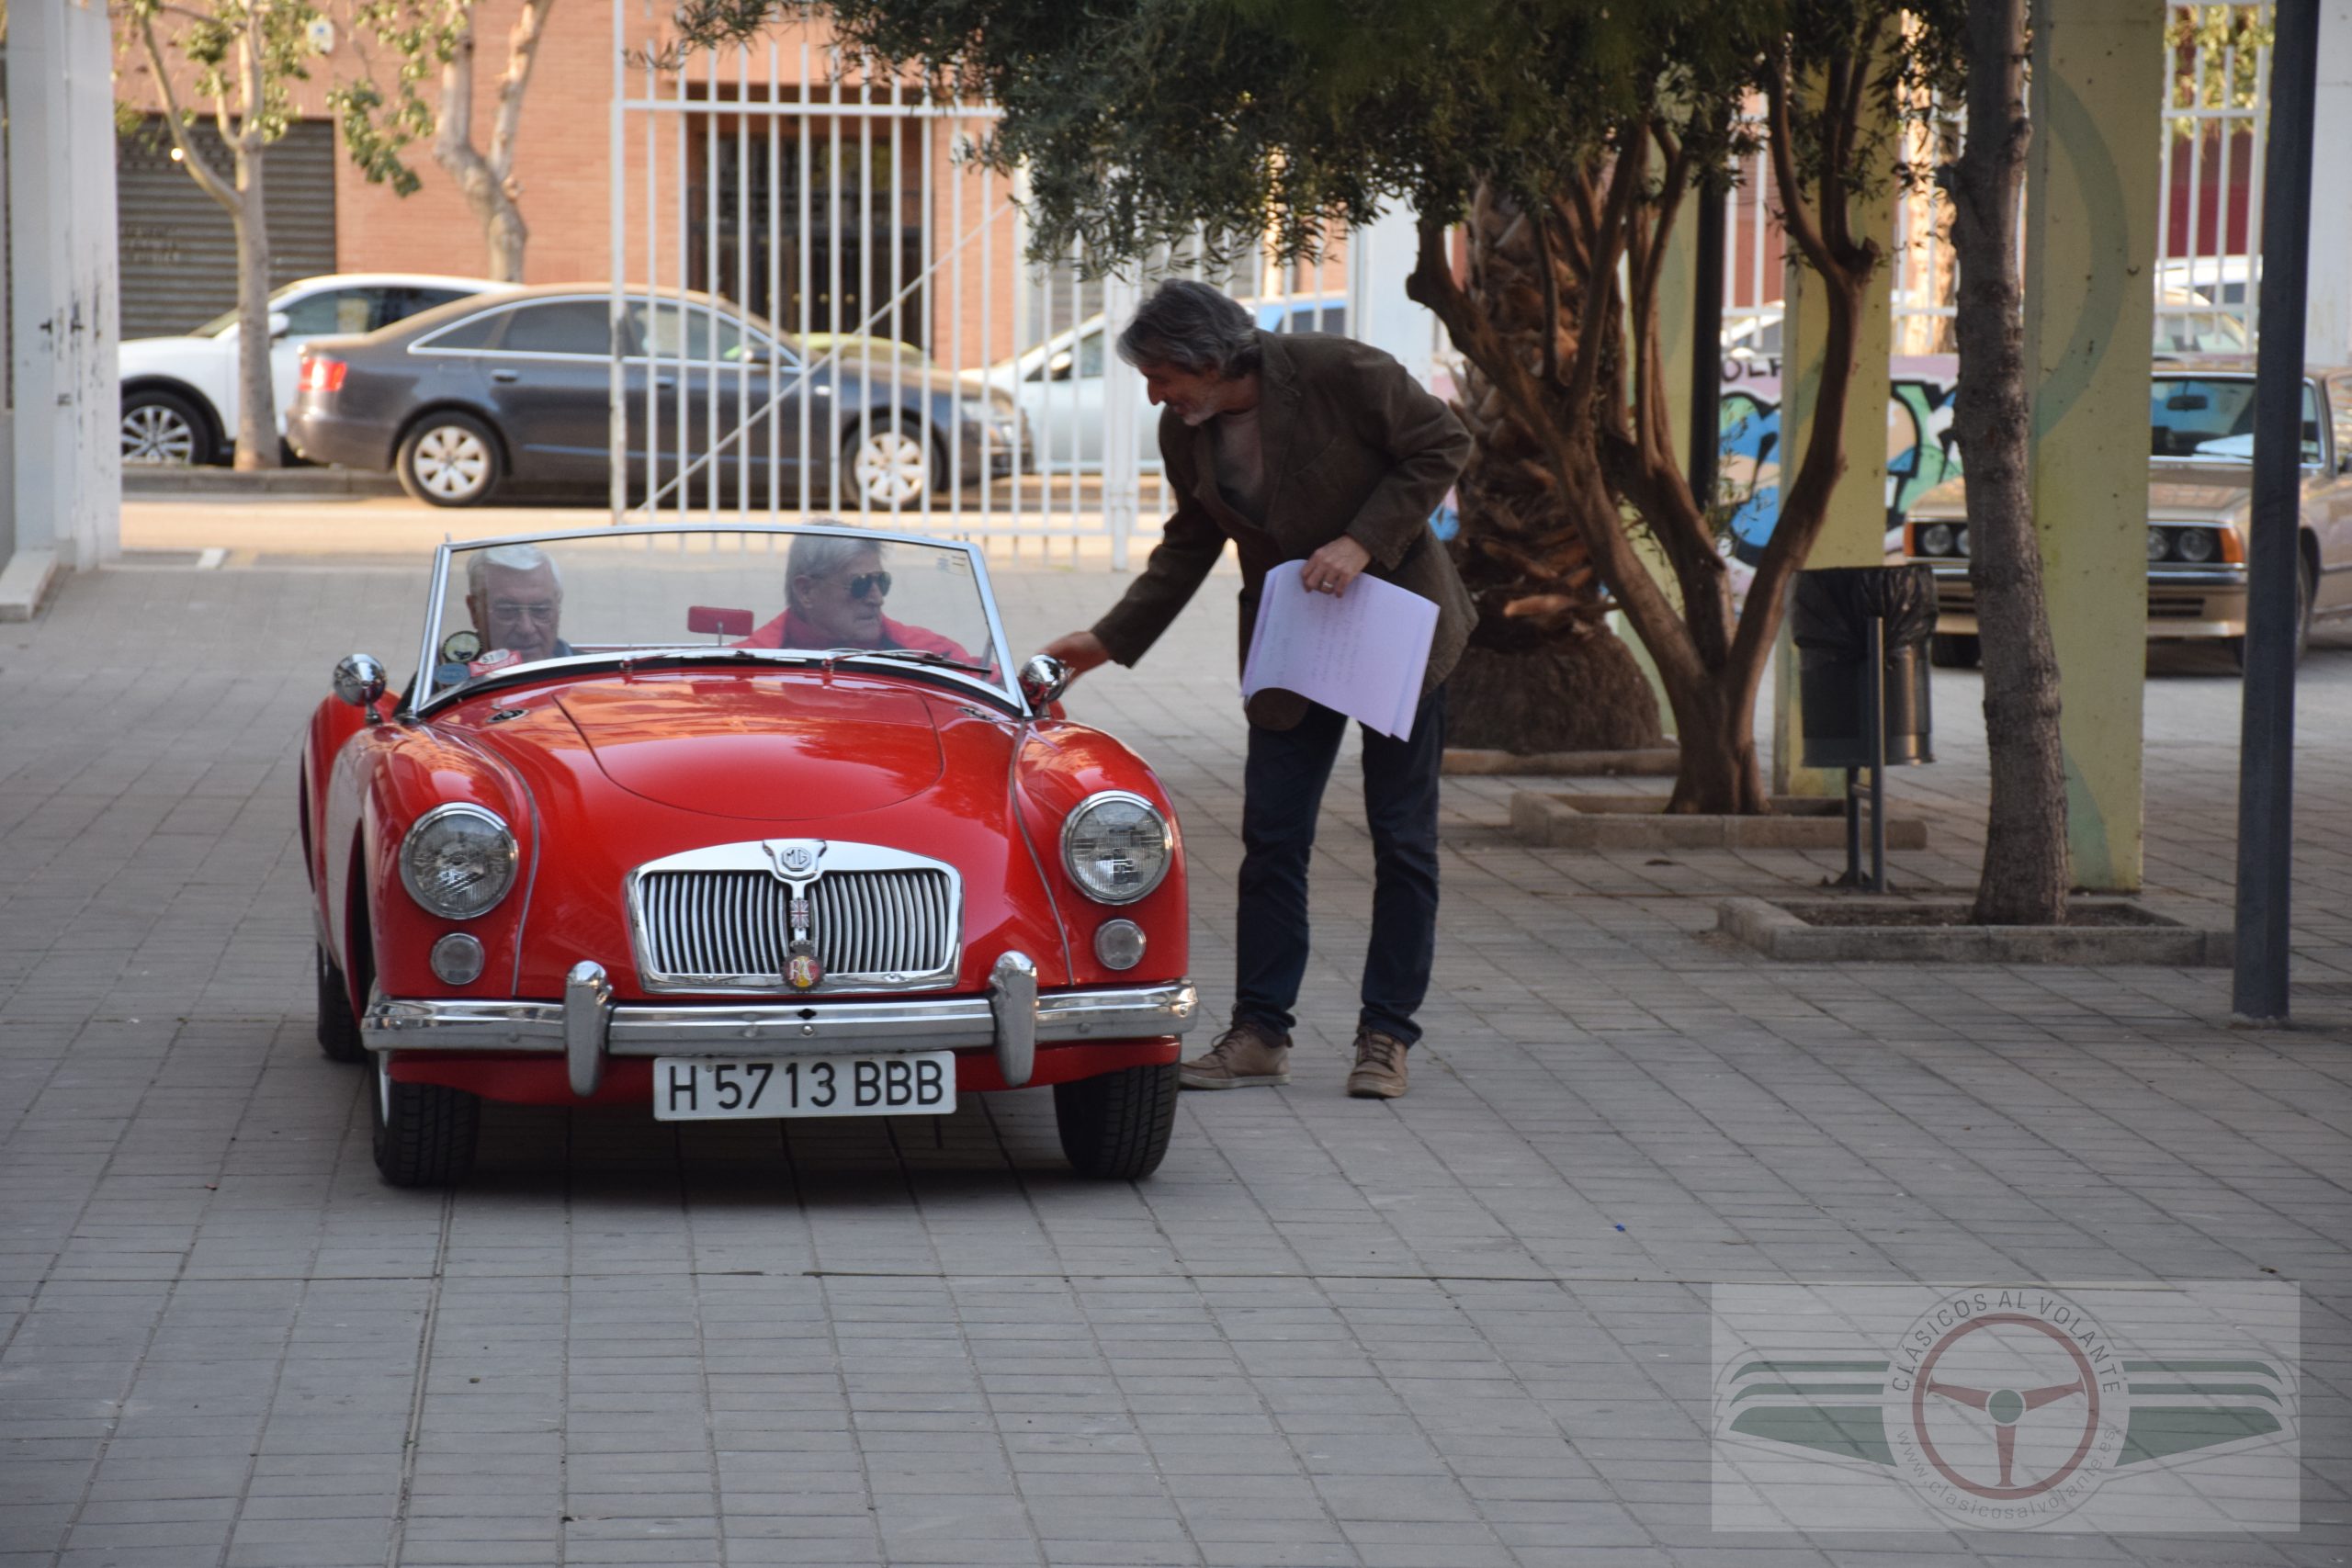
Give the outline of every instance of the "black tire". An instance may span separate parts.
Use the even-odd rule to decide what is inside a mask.
[[[441,1086],[399,1082],[390,1079],[380,1065],[373,1076],[373,1153],[382,1180],[395,1187],[439,1187],[456,1184],[470,1171],[475,1154],[481,1100],[472,1094]]]
[[[1159,1167],[1168,1147],[1175,1116],[1179,1089],[1179,1067],[1171,1064],[1131,1068],[1054,1086],[1056,1117],[1062,1147],[1074,1168],[1086,1177],[1130,1180],[1148,1176]]]
[[[2314,614],[2316,582],[2312,558],[2310,551],[2299,549],[2297,564],[2298,617],[2293,660],[2300,666],[2308,649]],[[2234,668],[2242,673],[2246,670],[2246,637],[2240,636],[2225,639],[2225,645]]]
[[[846,435],[841,455],[842,507],[883,511],[921,507],[928,494],[944,487],[947,471],[946,457],[934,434],[927,434],[921,421],[909,417],[892,419],[886,415],[864,422]],[[874,473],[861,473],[861,457],[869,443],[891,443],[903,460],[885,464],[877,453],[876,469],[887,467],[893,478],[878,482]]]
[[[210,464],[215,447],[211,421],[194,399],[175,392],[152,388],[123,393],[120,403],[119,434],[123,464],[179,468]]]
[[[503,446],[494,431],[480,418],[448,409],[425,415],[409,428],[399,445],[395,467],[401,487],[412,498],[437,506],[457,508],[482,504],[495,493],[504,479]]]
[[[1975,668],[1981,663],[1981,642],[1978,636],[1971,634],[1933,634],[1929,643],[1929,659],[1932,666],[1943,668]]]
[[[334,964],[322,945],[314,948],[317,980],[317,1040],[327,1058],[341,1063],[358,1063],[368,1059],[356,1015],[350,1002],[345,976]]]

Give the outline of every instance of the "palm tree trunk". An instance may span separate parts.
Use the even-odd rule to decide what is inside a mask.
[[[1490,378],[1474,365],[1467,366],[1457,405],[1476,446],[1457,489],[1463,520],[1453,556],[1481,615],[1449,693],[1449,733],[1456,744],[1522,752],[1639,749],[1662,744],[1656,698],[1630,650],[1603,624],[1608,604],[1597,571],[1562,499],[1540,435],[1528,428]],[[1469,293],[1490,316],[1521,364],[1535,375],[1555,378],[1574,355],[1578,289],[1542,218],[1491,189],[1481,191],[1469,219]]]

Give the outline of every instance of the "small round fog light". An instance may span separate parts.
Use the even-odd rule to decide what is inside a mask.
[[[458,986],[469,985],[481,975],[485,963],[485,952],[481,942],[469,933],[453,932],[442,937],[431,949],[430,963],[434,974],[446,984]]]
[[[1114,919],[1098,927],[1093,947],[1100,961],[1110,969],[1124,971],[1134,967],[1144,955],[1147,944],[1145,933],[1137,924],[1126,919]]]

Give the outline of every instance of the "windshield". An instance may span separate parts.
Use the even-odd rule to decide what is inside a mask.
[[[237,324],[241,311],[234,308],[197,328],[189,336],[209,338],[219,336]],[[300,286],[299,282],[282,286],[269,295],[269,303],[273,308]]]
[[[2256,384],[2251,377],[2229,378],[2160,376],[2153,381],[2150,415],[2153,457],[2252,462]],[[2301,462],[2312,465],[2323,461],[2316,390],[2308,381],[2302,388]]]
[[[432,643],[414,702],[548,660],[598,657],[612,661],[660,655],[805,662],[811,656],[876,659],[962,671],[1010,694],[982,570],[972,548],[842,528],[702,529],[662,528],[451,547],[428,630]]]

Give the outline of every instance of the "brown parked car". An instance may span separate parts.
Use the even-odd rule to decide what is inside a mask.
[[[2250,515],[2255,378],[2248,358],[2157,366],[2150,398],[2151,465],[2148,513],[2148,637],[2150,640],[2222,639],[2242,659],[2246,611],[2246,541]],[[2313,622],[2352,617],[2352,368],[2313,368],[2304,383],[2299,653]],[[1974,665],[1979,655],[1973,591],[1968,576],[1963,480],[1954,479],[1918,498],[1903,531],[1905,560],[1934,567],[1941,612],[1931,656],[1939,665]]]

